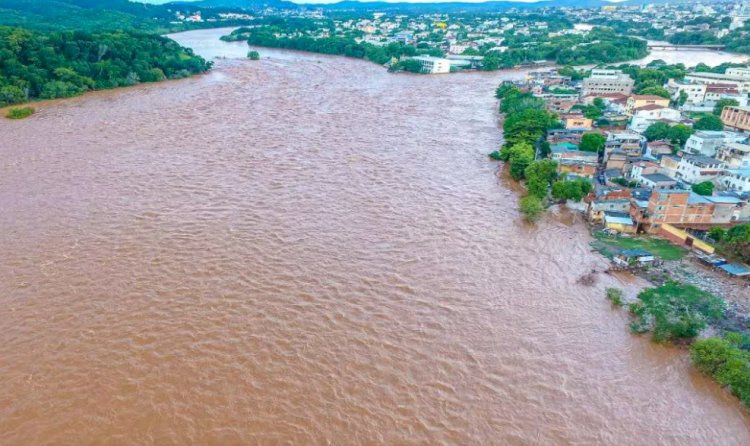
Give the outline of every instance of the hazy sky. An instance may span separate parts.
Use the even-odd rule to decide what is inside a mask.
[[[471,3],[479,3],[487,1],[496,1],[494,0],[370,0],[374,1],[401,2],[420,3],[436,3],[448,1],[455,1]],[[341,0],[287,0],[296,3],[334,3]],[[156,4],[167,3],[174,0],[132,0],[134,1],[138,1],[146,3],[152,3]],[[541,1],[548,1],[546,0],[508,0],[508,1],[529,3],[533,3]],[[179,0],[182,1],[198,1],[196,0]],[[359,0],[363,2],[368,0]]]

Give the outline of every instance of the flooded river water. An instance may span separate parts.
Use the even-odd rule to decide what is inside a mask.
[[[103,93],[39,106],[38,114],[24,121],[0,120],[0,396],[0,445],[171,444],[247,444],[750,445],[750,420],[736,400],[690,369],[686,353],[629,335],[625,314],[612,310],[604,297],[604,287],[618,285],[633,295],[644,283],[600,274],[594,286],[579,285],[580,276],[607,264],[589,249],[589,236],[575,218],[549,215],[535,227],[524,224],[516,211],[518,195],[485,156],[500,143],[493,90],[502,79],[523,76],[518,71],[443,76],[393,75],[365,61],[261,49],[262,61],[220,59],[212,73],[189,79]],[[190,32],[176,37],[205,55],[245,55],[245,45],[218,42],[219,30]]]

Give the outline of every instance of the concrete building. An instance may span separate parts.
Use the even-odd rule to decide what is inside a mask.
[[[698,131],[689,137],[685,145],[685,152],[692,154],[710,157],[715,156],[718,148],[724,143],[725,139],[724,131]]]
[[[705,72],[693,72],[686,74],[684,80],[693,83],[699,83],[709,85],[718,84],[734,85],[741,94],[747,94],[750,90],[750,77],[717,73]]]
[[[718,182],[728,191],[743,192],[750,192],[750,168],[727,170]]]
[[[438,58],[430,56],[416,56],[409,59],[415,60],[421,63],[423,70],[428,73],[435,74],[439,74],[450,73],[451,63],[449,59],[443,58]]]
[[[590,77],[584,79],[582,96],[593,96],[601,94],[622,94],[627,95],[631,94],[634,85],[634,81],[629,75],[625,74],[618,70],[593,69]]]
[[[676,178],[690,184],[694,184],[706,181],[710,181],[715,179],[722,175],[725,166],[722,162],[714,158],[698,155],[687,155],[682,157],[678,165],[676,173]]]
[[[750,169],[750,145],[734,142],[730,142],[719,147],[716,154],[716,158],[725,164],[728,169]]]
[[[734,129],[744,131],[750,131],[750,107],[727,106],[722,110],[721,119],[725,126]]]
[[[706,94],[707,85],[703,84],[683,81],[679,81],[672,79],[667,82],[666,88],[670,93],[672,100],[677,101],[683,92],[687,95],[686,104],[699,104],[703,102]]]

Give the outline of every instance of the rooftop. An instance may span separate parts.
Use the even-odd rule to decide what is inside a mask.
[[[662,182],[676,182],[676,180],[666,175],[659,173],[656,173],[652,174],[642,175],[643,178],[655,183]]]

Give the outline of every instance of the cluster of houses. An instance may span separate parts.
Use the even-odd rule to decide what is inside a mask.
[[[533,71],[518,85],[544,99],[546,107],[560,116],[564,128],[549,130],[546,137],[551,158],[558,162],[558,175],[586,178],[594,184],[592,193],[586,198],[588,219],[613,231],[628,233],[644,232],[657,233],[673,241],[689,245],[702,242],[695,235],[716,226],[726,227],[750,221],[750,110],[747,103],[750,90],[750,68],[733,68],[722,74],[690,73],[682,82],[670,81],[667,86],[673,97],[633,94],[634,82],[628,75],[617,70],[593,69],[589,77],[576,82],[554,70]],[[719,99],[734,98],[741,105],[724,107],[721,117],[725,127],[722,131],[695,131],[682,147],[669,140],[648,141],[643,132],[654,123],[693,125],[686,110],[712,111]],[[603,135],[604,147],[600,153],[580,150],[581,141],[589,132]],[[713,183],[713,194],[697,194],[692,187],[705,182]],[[595,120],[586,117],[586,109],[596,103],[602,116]],[[694,88],[683,107],[677,105],[683,89]],[[714,94],[718,85],[722,88],[721,94]]]

